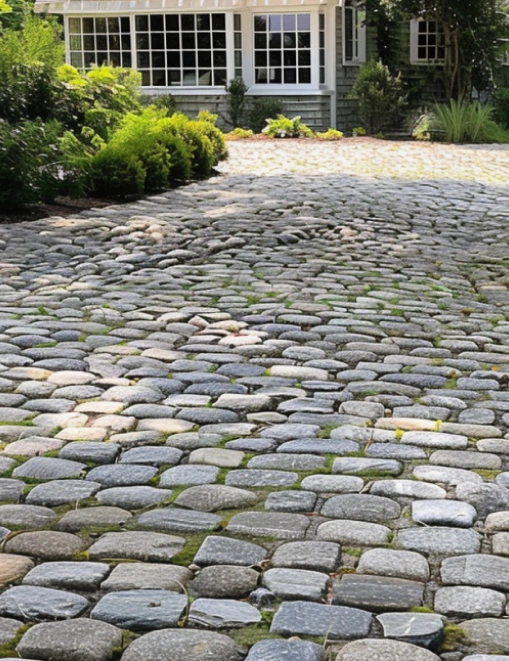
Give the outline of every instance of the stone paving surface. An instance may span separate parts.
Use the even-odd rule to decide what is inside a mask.
[[[60,218],[0,227],[0,656],[48,661],[326,661],[437,661],[509,661],[509,149],[497,147],[459,147],[352,140],[341,143],[247,142],[230,144],[231,157],[215,178],[137,202]]]

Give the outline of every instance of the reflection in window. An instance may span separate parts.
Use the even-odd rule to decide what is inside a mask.
[[[267,14],[254,16],[254,36],[255,80],[256,84],[311,84],[311,15],[307,13],[294,13],[292,14]]]

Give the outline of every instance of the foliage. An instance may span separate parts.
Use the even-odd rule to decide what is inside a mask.
[[[7,77],[11,81],[13,76],[12,67],[42,63],[56,67],[64,62],[65,47],[62,38],[62,29],[52,17],[48,19],[28,14],[26,7],[21,7],[15,12],[13,6],[13,12],[3,16],[19,19],[19,29],[4,29],[0,40],[0,79],[3,80]]]
[[[76,166],[81,172],[92,195],[112,195],[121,197],[148,192],[163,190],[171,186],[175,181],[188,179],[192,175],[207,175],[220,158],[224,158],[226,153],[223,135],[214,125],[215,117],[203,114],[207,119],[191,120],[181,113],[176,113],[170,117],[164,116],[164,112],[152,106],[146,109],[139,115],[129,113],[107,144],[99,145],[99,152],[91,152],[98,142],[92,143],[87,154],[86,149],[81,150],[67,137],[66,151],[69,169]]]
[[[170,94],[166,94],[162,95],[159,95],[155,98],[147,96],[143,98],[149,101],[148,105],[153,105],[159,110],[164,111],[165,115],[170,116],[177,111],[177,104],[175,98]]]
[[[267,118],[274,117],[283,113],[283,105],[281,101],[273,97],[259,97],[254,99],[248,112],[246,126],[256,133],[261,133],[267,122]]]
[[[456,101],[452,98],[449,103],[435,106],[435,110],[439,127],[444,131],[444,138],[447,142],[460,143],[505,142],[509,141],[509,131],[502,130],[493,119],[493,108],[490,104],[483,106],[478,102]]]
[[[144,193],[145,187],[146,172],[141,161],[131,149],[122,145],[112,145],[98,152],[91,160],[88,166],[88,175],[90,183],[90,194],[97,197],[108,196],[124,198],[128,196]]]
[[[419,141],[428,141],[432,139],[433,135],[438,130],[438,124],[436,114],[429,110],[425,110],[416,119],[412,128],[412,137]]]
[[[492,94],[493,116],[494,120],[506,129],[509,129],[509,88],[499,88]]]
[[[358,137],[362,137],[367,135],[366,129],[363,127],[354,127],[352,130],[352,132],[353,136]]]
[[[267,119],[267,125],[262,132],[271,137],[282,138],[295,138],[312,137],[313,133],[311,129],[301,121],[301,117],[299,116],[290,119],[280,114],[274,119]]]
[[[406,96],[403,90],[403,84],[400,75],[394,76],[390,73],[389,68],[380,61],[371,60],[362,65],[352,88],[350,97],[358,100],[360,117],[368,128],[369,134],[375,134],[389,125],[394,125],[400,121],[402,110],[406,104]]]
[[[29,122],[16,126],[11,125],[4,120],[0,120],[0,208],[11,209],[16,209],[32,202],[42,201],[51,201],[57,193],[59,188],[58,169],[58,137],[61,127],[55,122]]]
[[[239,127],[235,127],[232,131],[228,133],[225,137],[230,140],[241,139],[247,139],[251,138],[254,134],[252,130],[248,129],[244,129]]]
[[[367,0],[368,4],[382,12],[392,20],[419,18],[436,21],[445,38],[446,60],[441,71],[447,98],[459,100],[470,97],[473,88],[480,90],[487,90],[491,88],[493,79],[493,70],[498,66],[500,57],[507,48],[506,40],[509,35],[509,24],[507,20],[507,0],[446,0],[371,0]]]
[[[242,124],[243,120],[245,104],[245,95],[248,89],[248,88],[242,79],[232,79],[225,88],[227,93],[226,102],[226,109],[227,115],[226,119],[227,123],[234,127],[236,127]]]
[[[325,132],[317,132],[315,135],[316,138],[320,140],[324,140],[335,141],[343,139],[343,134],[341,131],[334,129],[330,128]]]

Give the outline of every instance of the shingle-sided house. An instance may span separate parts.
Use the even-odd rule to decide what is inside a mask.
[[[355,114],[355,103],[347,98],[360,64],[377,53],[374,40],[370,40],[362,3],[353,0],[327,0],[36,0],[36,10],[62,15],[64,22],[67,62],[79,69],[89,69],[95,64],[107,63],[136,69],[142,74],[142,85],[146,93],[171,93],[185,112],[196,112],[201,109],[218,110],[225,97],[225,85],[233,78],[241,77],[248,87],[248,96],[274,96],[282,101],[286,115],[300,115],[314,129],[338,128],[347,129],[360,123]],[[411,21],[407,27],[408,63],[428,64],[444,57],[444,46],[435,24],[429,21]]]

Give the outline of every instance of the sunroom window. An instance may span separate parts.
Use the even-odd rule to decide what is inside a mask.
[[[343,8],[343,64],[360,64],[366,61],[366,31],[365,24],[366,14],[363,2],[357,2],[354,0],[345,0]]]
[[[137,69],[142,73],[142,86],[224,86],[227,81],[226,20],[225,13],[201,13],[199,14],[161,14],[139,15],[135,17]]]
[[[129,17],[125,16],[118,17],[72,17],[68,19],[70,64],[79,69],[91,69],[93,65],[111,64],[115,66],[132,67],[130,23]]]
[[[254,52],[255,84],[310,84],[312,75],[311,62],[311,13],[275,13],[273,14],[262,14],[254,16]]]
[[[445,41],[444,34],[439,25],[436,21],[428,20],[413,20],[411,23],[411,61],[414,63],[423,63],[441,61],[445,60]]]

